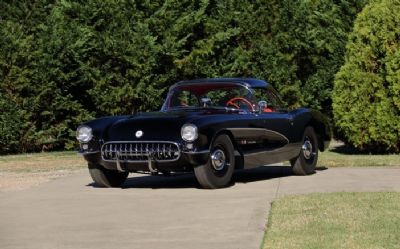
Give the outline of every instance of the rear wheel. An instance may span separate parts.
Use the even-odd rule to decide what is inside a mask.
[[[317,136],[313,128],[309,126],[310,127],[306,127],[303,137],[302,146],[299,156],[291,160],[290,160],[292,167],[293,173],[296,175],[308,175],[314,173],[316,166],[318,158],[318,141]]]
[[[119,187],[124,183],[127,178],[129,173],[127,172],[121,172],[114,170],[109,170],[100,165],[94,164],[88,164],[89,172],[93,180],[96,184],[97,185],[101,187]]]
[[[224,187],[230,183],[235,166],[234,148],[229,136],[224,134],[218,136],[214,141],[211,149],[210,156],[206,164],[195,167],[194,170],[195,175],[198,181],[202,187],[212,189]]]

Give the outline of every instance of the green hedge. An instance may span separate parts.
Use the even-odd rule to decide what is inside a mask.
[[[80,122],[99,116],[122,114],[158,109],[169,86],[178,80],[209,77],[254,77],[268,80],[280,91],[289,106],[307,105],[331,114],[331,93],[334,75],[343,63],[345,43],[354,19],[366,1],[292,0],[221,1],[217,0],[190,1],[186,0],[122,1],[106,0],[70,1],[28,0],[22,1],[1,1],[0,6],[2,13],[0,20],[0,92],[2,97],[0,119],[4,128],[0,132],[0,153],[70,148],[76,146],[73,133]]]
[[[372,2],[360,13],[355,22],[355,26],[347,45],[346,59],[345,63],[336,76],[333,98],[333,109],[337,126],[349,143],[362,150],[375,151],[400,151],[400,28],[400,0],[381,0]]]

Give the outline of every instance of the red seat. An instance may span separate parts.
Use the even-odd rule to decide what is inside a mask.
[[[263,112],[272,112],[274,111],[270,108],[265,108],[264,107]]]

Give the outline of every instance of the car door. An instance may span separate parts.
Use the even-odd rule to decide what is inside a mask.
[[[256,102],[262,101],[266,102],[266,106],[259,105],[255,113],[253,113],[254,117],[252,126],[258,129],[258,139],[261,143],[261,148],[258,150],[249,152],[244,154],[244,167],[249,168],[285,161],[295,157],[298,151],[292,143],[293,135],[293,122],[291,113],[285,108],[277,95],[272,89],[264,88],[254,89],[254,97],[253,101],[258,101]]]
[[[282,102],[279,98],[277,94],[271,89],[265,88],[260,89],[255,89],[255,98],[259,104],[261,100],[266,102],[266,106],[260,105],[259,108],[258,114],[259,125],[267,130],[271,132],[271,137],[268,146],[277,148],[282,147],[288,144],[292,141],[293,127],[293,118],[290,112],[284,106]]]
[[[262,113],[261,112],[260,117],[262,120],[262,126],[266,129],[273,132],[279,133],[279,134],[282,138],[282,143],[284,139],[288,141],[285,142],[288,143],[291,141],[291,128],[292,120],[291,116],[289,112],[272,112],[270,113]]]

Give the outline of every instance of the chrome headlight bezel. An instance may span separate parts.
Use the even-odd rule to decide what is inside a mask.
[[[77,140],[81,143],[87,143],[92,140],[93,137],[92,128],[88,126],[83,125],[85,126],[79,126],[77,130],[76,135]]]
[[[191,142],[195,141],[198,137],[198,127],[193,124],[187,123],[189,124],[184,124],[181,129],[181,136],[183,140],[187,142]]]

